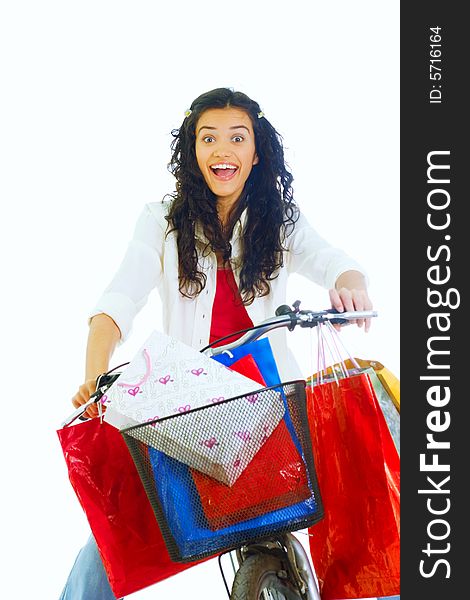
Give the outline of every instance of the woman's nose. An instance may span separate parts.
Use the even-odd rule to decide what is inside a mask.
[[[224,145],[220,145],[214,149],[213,153],[215,157],[226,157],[231,156],[232,152],[230,148]]]

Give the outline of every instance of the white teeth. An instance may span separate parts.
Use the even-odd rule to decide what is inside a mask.
[[[214,169],[231,169],[238,168],[234,165],[232,165],[224,163],[219,163],[221,164],[212,165],[211,168]]]

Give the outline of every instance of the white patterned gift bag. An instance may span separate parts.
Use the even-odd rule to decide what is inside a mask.
[[[153,447],[229,485],[233,484],[284,416],[284,407],[277,394],[256,394],[259,384],[224,366],[179,341],[155,330],[149,337],[115,383],[107,391],[105,421],[121,429],[133,425],[184,413],[184,428],[186,433],[190,427],[191,436],[181,434],[182,419],[168,419],[155,426]],[[216,411],[192,411],[200,407],[218,404],[224,400],[244,395],[243,401],[224,403],[217,407],[217,419],[208,418],[208,414]]]

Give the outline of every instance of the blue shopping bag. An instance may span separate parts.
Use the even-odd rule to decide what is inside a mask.
[[[153,448],[149,448],[149,457],[160,504],[167,526],[178,549],[178,555],[175,560],[189,561],[201,558],[241,544],[246,540],[262,539],[268,537],[274,532],[287,531],[302,528],[298,526],[299,522],[317,520],[323,515],[314,492],[305,500],[296,504],[214,531],[208,525],[195,484],[188,466]]]
[[[227,352],[213,356],[213,359],[230,368],[233,363],[247,355],[252,355],[253,358],[266,383],[266,387],[270,387],[281,383],[280,377],[270,343],[268,338],[263,338],[252,342],[248,343]]]

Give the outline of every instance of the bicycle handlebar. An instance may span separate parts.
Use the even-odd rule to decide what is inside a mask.
[[[269,318],[259,324],[247,329],[245,334],[233,342],[213,348],[212,345],[221,340],[216,340],[211,344],[200,350],[208,356],[214,356],[222,353],[226,351],[230,351],[242,345],[256,340],[263,335],[277,328],[286,327],[291,331],[298,325],[304,328],[312,328],[322,323],[328,322],[343,325],[348,324],[351,320],[372,318],[378,316],[377,312],[372,310],[364,311],[350,311],[339,313],[336,309],[332,309],[320,311],[302,310],[301,312],[298,308],[301,302],[297,301],[294,305],[294,310],[292,310],[286,305],[279,307],[276,311],[277,316]],[[229,338],[241,332],[235,332],[235,333],[225,337]]]
[[[242,345],[256,340],[263,335],[277,328],[286,327],[291,331],[298,325],[304,328],[312,328],[322,323],[328,322],[343,325],[348,324],[351,320],[372,318],[378,316],[377,311],[351,311],[340,313],[334,309],[319,311],[299,310],[300,300],[293,303],[293,309],[286,305],[280,306],[276,311],[276,316],[267,319],[245,330],[235,332],[208,345],[200,351],[210,357],[232,350]],[[121,373],[113,372],[117,367],[105,373],[99,375],[96,381],[96,391],[92,394],[87,402],[79,407],[62,423],[60,427],[66,427],[84,414],[88,407],[99,401],[109,387],[117,380]],[[245,334],[233,342],[215,347],[211,346],[223,339],[230,338],[240,333]]]

